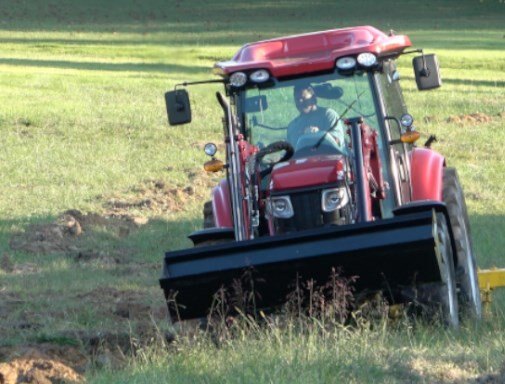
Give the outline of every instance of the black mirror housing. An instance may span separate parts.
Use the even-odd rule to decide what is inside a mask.
[[[433,53],[428,55],[418,56],[413,59],[413,67],[418,90],[427,90],[437,88],[442,85],[442,81],[440,76],[439,63],[437,57]]]
[[[191,111],[189,97],[188,92],[184,89],[176,89],[178,90],[170,91],[165,93],[165,100],[169,123],[171,126],[184,124],[192,122]]]

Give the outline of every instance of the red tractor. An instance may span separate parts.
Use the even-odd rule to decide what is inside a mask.
[[[213,158],[204,165],[207,171],[226,170],[226,177],[212,190],[212,202],[206,206],[206,228],[189,235],[195,248],[166,253],[161,284],[173,319],[181,320],[206,316],[212,306],[215,292],[230,285],[248,271],[257,279],[255,309],[273,310],[286,301],[296,278],[325,283],[333,267],[345,275],[357,277],[354,288],[359,291],[380,291],[392,303],[417,303],[441,314],[446,324],[457,327],[461,312],[479,318],[482,314],[476,267],[463,193],[455,169],[446,167],[444,157],[429,148],[413,145],[420,135],[414,129],[401,92],[395,60],[401,55],[417,52],[422,54],[412,60],[418,89],[427,90],[441,86],[437,57],[408,49],[412,44],[407,36],[386,34],[372,27],[363,26],[278,38],[244,45],[230,61],[216,63],[214,70],[222,79],[207,81],[223,83],[226,95],[216,93],[224,112],[224,141],[226,145],[226,162],[215,159],[216,145],[208,144],[204,151]],[[189,98],[183,83],[165,95],[170,125],[184,124],[192,121]]]

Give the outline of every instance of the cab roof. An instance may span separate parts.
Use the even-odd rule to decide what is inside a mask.
[[[396,57],[406,48],[412,45],[407,35],[388,35],[371,26],[359,26],[349,28],[337,29],[284,37],[247,44],[240,48],[231,60],[216,63],[214,67],[214,73],[226,78],[231,74],[237,71],[244,71],[258,69],[266,69],[275,77],[284,77],[319,71],[330,70],[334,68],[336,59],[340,57],[356,55],[365,52],[373,53],[379,58],[387,56]]]

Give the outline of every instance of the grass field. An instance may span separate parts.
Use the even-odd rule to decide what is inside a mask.
[[[492,314],[479,329],[466,325],[458,334],[434,328],[395,327],[385,323],[375,328],[291,331],[276,326],[245,332],[217,347],[203,337],[162,348],[157,338],[167,330],[162,293],[158,287],[163,251],[191,246],[185,234],[201,227],[201,206],[215,180],[202,172],[204,142],[221,140],[220,110],[213,98],[217,87],[209,85],[191,88],[194,122],[191,126],[168,128],[162,94],[180,81],[209,79],[214,61],[229,58],[245,42],[288,34],[355,25],[371,25],[409,35],[415,46],[439,54],[444,82],[442,89],[424,93],[416,91],[409,57],[399,59],[406,100],[421,132],[437,134],[436,149],[445,155],[449,165],[457,167],[465,190],[479,266],[505,266],[505,209],[503,145],[505,141],[505,2],[500,0],[460,1],[275,1],[107,1],[63,1],[6,0],[0,3],[0,176],[0,361],[8,361],[29,349],[53,358],[58,356],[92,382],[314,382],[443,383],[472,382],[475,378],[505,373],[504,297],[498,293]],[[62,216],[66,210],[80,210],[83,235],[77,236],[70,216]],[[133,358],[128,355],[133,348],[138,352]]]

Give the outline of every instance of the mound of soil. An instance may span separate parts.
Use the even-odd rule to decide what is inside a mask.
[[[0,384],[35,383],[41,384],[82,382],[84,378],[78,371],[83,372],[89,360],[76,349],[72,347],[58,347],[46,345],[13,349],[5,347],[0,349],[0,359],[9,361],[5,363],[0,363]]]
[[[446,119],[446,122],[450,123],[463,124],[475,124],[491,122],[493,119],[492,117],[483,113],[477,112],[476,113],[460,115],[456,116],[451,116]]]
[[[203,170],[187,169],[183,171],[191,184],[183,187],[168,186],[165,182],[157,180],[149,180],[121,195],[108,198],[104,205],[105,211],[104,215],[93,213],[83,213],[77,210],[67,210],[51,223],[30,225],[22,232],[13,235],[10,240],[10,248],[36,254],[45,254],[59,252],[74,255],[78,261],[85,261],[100,259],[107,262],[115,263],[119,262],[114,256],[104,254],[103,250],[90,249],[81,239],[90,238],[94,229],[99,229],[120,238],[128,236],[136,229],[148,222],[147,216],[183,211],[190,200],[201,200],[208,196],[210,189],[217,184],[218,175],[207,174]],[[10,260],[9,255],[4,254],[0,260],[0,268],[9,273],[14,273],[21,268],[23,273],[32,269],[34,265],[16,266]]]
[[[85,238],[90,235],[94,229],[101,228],[120,237],[128,236],[131,231],[137,228],[146,222],[137,218],[129,216],[103,216],[93,213],[84,214],[77,210],[70,210],[65,212],[51,223],[30,225],[24,232],[15,234],[11,238],[9,245],[14,250],[20,250],[31,253],[40,254],[44,254],[56,252],[60,252],[74,255],[79,259],[87,260],[105,256],[99,251],[90,251],[87,247],[80,239]],[[4,255],[4,259],[2,259],[2,269],[14,272],[15,266],[9,264]]]

